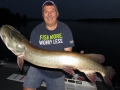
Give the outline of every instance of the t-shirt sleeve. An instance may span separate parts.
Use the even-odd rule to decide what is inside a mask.
[[[63,38],[64,36],[63,41],[63,47],[65,48],[69,47],[73,47],[74,46],[74,42],[72,33],[70,29],[66,24],[64,27],[63,34]]]
[[[37,28],[34,28],[31,33],[30,36],[30,43],[36,46],[38,46],[36,39],[37,40],[38,40],[37,36],[37,32],[34,30]]]

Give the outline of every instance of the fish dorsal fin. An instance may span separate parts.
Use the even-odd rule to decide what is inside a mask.
[[[98,63],[102,63],[106,60],[105,59],[104,55],[100,54],[85,54],[91,58],[93,59],[91,60],[97,61]]]
[[[85,81],[85,78],[82,76],[78,76],[78,78],[76,79],[83,81]]]
[[[74,75],[72,74],[76,74],[75,73],[72,67],[68,66],[64,66],[63,69],[64,71],[68,73]]]
[[[96,73],[88,73],[90,74],[86,74],[86,75],[91,82],[96,83]]]

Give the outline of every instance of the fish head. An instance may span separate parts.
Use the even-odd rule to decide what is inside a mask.
[[[22,44],[22,40],[23,38],[19,31],[17,30],[13,27],[9,25],[3,25],[0,29],[0,36],[4,43],[7,47],[7,48],[13,52],[14,54],[18,56],[24,53],[25,49],[25,45]]]

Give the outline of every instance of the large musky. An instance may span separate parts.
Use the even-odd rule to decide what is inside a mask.
[[[120,18],[120,0],[53,0],[57,5],[60,15],[59,18],[64,19],[76,19],[93,18]],[[29,17],[32,18],[42,18],[41,11],[42,5],[45,0],[0,0],[0,8],[2,7],[9,8],[11,12],[15,13],[18,12],[22,15],[25,14]]]

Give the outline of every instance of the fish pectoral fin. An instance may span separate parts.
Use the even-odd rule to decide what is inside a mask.
[[[68,66],[64,66],[63,69],[64,71],[68,73],[74,75],[72,74],[76,74],[75,73],[72,67]]]
[[[78,76],[78,78],[76,79],[83,81],[85,81],[85,78],[82,76]]]
[[[90,74],[86,74],[86,75],[91,82],[96,83],[96,73],[88,73]]]
[[[21,70],[22,70],[24,62],[23,58],[21,57],[17,57],[17,62],[20,69]]]
[[[91,60],[97,61],[98,63],[102,63],[106,60],[105,59],[104,55],[100,54],[85,54],[91,58],[93,59]]]

